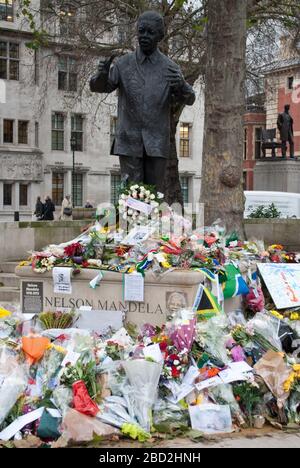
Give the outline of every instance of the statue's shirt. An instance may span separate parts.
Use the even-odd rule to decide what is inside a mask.
[[[99,73],[91,79],[91,90],[95,92],[109,93],[117,89],[119,90],[118,110],[118,119],[113,154],[137,157],[143,157],[145,147],[147,155],[153,157],[169,157],[170,149],[170,120],[171,106],[173,101],[192,106],[195,100],[195,94],[192,87],[185,81],[183,86],[176,94],[172,92],[166,77],[169,66],[179,68],[174,62],[158,50],[149,56],[144,55],[139,48],[135,52],[127,54],[117,60],[108,73]]]

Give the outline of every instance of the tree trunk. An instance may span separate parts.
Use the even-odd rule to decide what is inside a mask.
[[[245,61],[246,49],[246,24],[247,0],[208,0],[207,61],[205,84],[205,128],[202,177],[201,202],[205,204],[205,224],[210,225],[218,219],[222,220],[228,231],[237,230],[242,237],[244,233],[243,226],[244,199],[242,178],[243,170],[243,128],[242,119],[245,107],[245,94],[244,89],[246,65]]]
[[[167,162],[165,181],[165,200],[170,206],[174,203],[179,203],[183,206],[183,199],[179,175],[179,169],[178,167],[179,163],[177,155],[176,140],[176,130],[183,107],[180,107],[180,109],[173,109],[171,112],[171,118],[170,141],[170,156]]]

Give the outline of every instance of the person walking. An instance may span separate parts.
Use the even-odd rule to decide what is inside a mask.
[[[73,211],[73,207],[70,195],[66,195],[62,203],[60,219],[63,220],[73,220],[73,216],[72,215]]]
[[[50,197],[48,195],[45,200],[45,202],[43,206],[43,220],[52,221],[54,220],[54,216],[55,206]]]
[[[36,202],[34,214],[36,216],[37,220],[42,220],[43,218],[43,204],[40,196],[38,196]]]
[[[87,200],[85,206],[86,209],[92,209],[93,207],[93,206],[89,200]]]

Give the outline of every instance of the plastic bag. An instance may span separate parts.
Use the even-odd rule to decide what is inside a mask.
[[[163,363],[156,363],[143,360],[135,360],[131,361],[127,361],[123,363],[124,368],[132,389],[132,394],[134,402],[134,410],[138,421],[145,430],[149,432],[151,425],[151,411],[157,396],[157,390]]]

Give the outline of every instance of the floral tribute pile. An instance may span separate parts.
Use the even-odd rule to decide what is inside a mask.
[[[239,241],[237,234],[226,235],[222,226],[216,224],[203,230],[192,229],[192,222],[166,208],[160,213],[157,205],[163,198],[146,187],[132,185],[120,195],[120,218],[129,219],[130,234],[105,227],[98,221],[77,239],[58,246],[47,246],[43,252],[34,252],[29,262],[34,270],[42,274],[57,266],[69,266],[78,274],[84,268],[114,271],[129,274],[136,271],[143,274],[150,269],[158,276],[175,268],[201,271],[206,279],[190,308],[177,308],[161,328],[146,324],[139,328],[127,322],[125,317],[121,328],[115,331],[109,327],[80,329],[80,311],[44,311],[30,321],[18,311],[0,309],[0,437],[8,446],[17,445],[35,436],[35,443],[53,447],[95,442],[95,437],[118,439],[128,437],[144,442],[160,437],[164,434],[196,438],[204,434],[233,432],[245,427],[259,427],[270,424],[283,428],[300,426],[300,307],[277,310],[257,270],[257,263],[300,263],[300,254],[285,252],[282,245],[273,245],[267,248],[260,242]],[[224,301],[238,296],[241,300],[239,309],[224,312]],[[173,226],[182,228],[181,232],[160,233],[160,226],[171,217]],[[148,233],[144,230],[138,231],[138,227],[149,227]]]

